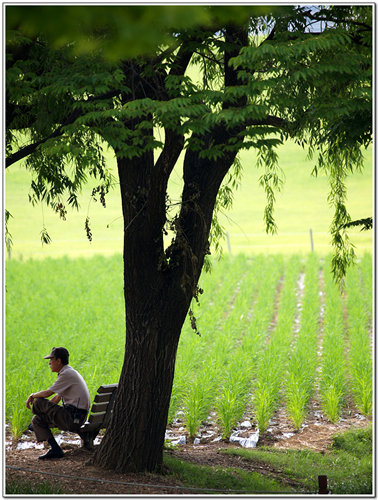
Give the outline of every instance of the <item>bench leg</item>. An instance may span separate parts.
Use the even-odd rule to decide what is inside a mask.
[[[83,442],[82,447],[90,451],[94,449],[94,441],[100,431],[97,430],[95,431],[82,432],[78,433]]]

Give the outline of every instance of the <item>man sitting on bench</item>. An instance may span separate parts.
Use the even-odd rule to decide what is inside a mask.
[[[29,429],[34,431],[38,443],[47,440],[52,448],[45,454],[38,457],[42,459],[62,458],[65,454],[56,441],[50,429],[55,428],[77,432],[85,421],[90,407],[90,396],[88,388],[82,376],[68,364],[69,356],[68,350],[63,347],[53,347],[51,353],[43,358],[49,360],[50,371],[59,373],[57,379],[49,389],[33,393],[27,399],[26,404],[27,408],[32,410],[34,416]],[[45,399],[56,393],[56,394],[51,400]],[[62,400],[62,407],[58,404]]]

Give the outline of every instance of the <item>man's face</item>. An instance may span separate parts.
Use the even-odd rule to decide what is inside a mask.
[[[52,357],[54,358],[50,358],[49,363],[50,368],[52,372],[56,372],[59,373],[59,372],[62,367],[61,359],[60,358]]]

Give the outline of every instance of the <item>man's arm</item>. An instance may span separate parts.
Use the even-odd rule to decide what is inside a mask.
[[[57,404],[61,401],[62,397],[58,394],[55,395],[55,396],[50,399],[50,401],[56,404]]]
[[[49,390],[44,390],[32,394],[29,396],[26,402],[26,407],[29,409],[31,409],[30,404],[32,404],[35,398],[46,398],[55,393]],[[59,402],[61,398],[58,395],[53,398],[54,399],[58,397],[60,398],[58,402]]]

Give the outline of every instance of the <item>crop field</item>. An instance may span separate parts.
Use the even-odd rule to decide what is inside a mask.
[[[315,398],[320,402],[322,410],[331,422],[336,422],[345,408],[371,416],[373,396],[372,337],[372,255],[364,253],[358,264],[348,272],[344,293],[340,294],[330,275],[330,256],[309,255],[237,255],[214,261],[212,273],[202,275],[200,285],[204,290],[200,305],[193,305],[200,335],[191,330],[189,319],[185,322],[179,346],[168,424],[180,415],[189,436],[195,437],[202,423],[214,415],[224,438],[229,437],[236,423],[251,418],[263,434],[277,409],[284,409],[297,430],[305,421],[310,401]],[[121,255],[104,256],[98,255],[87,259],[51,258],[20,261],[12,259],[6,263],[6,312],[5,361],[6,421],[15,437],[20,437],[30,421],[31,414],[24,404],[29,393],[49,387],[55,379],[43,357],[54,346],[64,345],[70,350],[70,363],[86,378],[92,398],[99,385],[118,381],[122,364],[125,340],[122,271]]]

